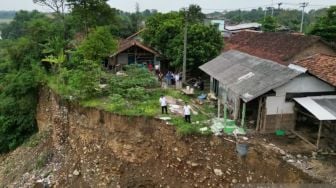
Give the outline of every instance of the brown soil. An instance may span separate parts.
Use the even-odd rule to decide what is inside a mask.
[[[132,118],[114,115],[94,109],[88,109],[62,101],[52,93],[46,90],[42,90],[40,100],[37,119],[41,133],[51,131],[50,137],[44,138],[39,146],[31,148],[22,147],[11,153],[0,157],[0,187],[42,187],[47,184],[56,187],[124,187],[128,188],[165,187],[226,187],[238,183],[320,183],[320,181],[309,176],[282,160],[278,154],[259,145],[250,145],[249,152],[245,159],[239,158],[235,151],[235,145],[219,137],[193,137],[181,138],[176,135],[174,127],[157,120],[140,117]],[[31,167],[36,166],[39,156],[46,153],[50,156],[41,169]],[[7,165],[12,162],[15,169]],[[215,174],[215,169],[223,174]]]

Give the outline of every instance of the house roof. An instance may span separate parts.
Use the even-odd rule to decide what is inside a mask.
[[[243,23],[245,24],[241,24],[229,26],[225,26],[225,30],[231,31],[242,30],[253,28],[260,28],[261,26],[261,24],[257,23]]]
[[[223,85],[225,89],[232,91],[238,95],[243,101],[248,102],[266,93],[271,90],[280,86],[286,83],[297,76],[301,74],[301,73],[272,61],[253,56],[239,51],[234,50],[230,50],[223,53],[214,59],[203,65],[199,67],[202,70],[217,80]]]
[[[316,54],[314,55],[309,57],[302,60],[300,60],[293,63],[297,65],[298,65],[307,69],[309,73],[330,84],[336,87],[336,56],[332,56],[323,54]]]
[[[160,55],[160,53],[154,50],[147,46],[136,40],[130,39],[125,39],[127,40],[123,40],[119,42],[119,44],[117,52],[116,52],[109,57],[111,57],[115,56],[134,46],[136,46],[145,50],[149,52],[158,56]]]
[[[126,38],[126,40],[130,40],[135,38],[136,37],[146,29],[144,28],[142,29],[137,32]]]
[[[320,40],[320,37],[314,36],[310,36],[294,34],[286,33],[269,32],[265,32],[261,33],[255,32],[242,31],[231,37],[228,42],[226,49],[233,49],[237,50],[256,56],[274,61],[284,65],[288,65],[289,63],[288,61],[296,55]]]
[[[298,98],[294,98],[294,100],[306,109],[311,113],[319,120],[336,120],[336,96],[320,96],[316,97],[308,97]]]

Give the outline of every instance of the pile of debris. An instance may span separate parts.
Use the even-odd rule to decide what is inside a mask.
[[[230,135],[234,134],[235,135],[245,135],[246,133],[244,129],[240,127],[237,126],[234,120],[227,119],[225,120],[222,118],[215,118],[211,120],[212,122],[211,126],[210,127],[211,130],[216,136],[223,135],[223,133]]]

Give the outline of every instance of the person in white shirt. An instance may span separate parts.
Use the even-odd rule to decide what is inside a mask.
[[[190,106],[186,103],[185,102],[184,108],[183,106],[185,120],[186,122],[191,123],[191,110]]]
[[[167,106],[166,99],[162,94],[159,100],[161,105],[162,113],[163,115],[165,111],[166,114],[168,114],[167,110]]]
[[[176,75],[175,73],[175,81],[176,89],[181,89],[180,84],[180,76],[178,72]]]

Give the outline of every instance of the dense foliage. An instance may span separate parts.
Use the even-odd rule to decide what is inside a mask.
[[[327,10],[327,14],[324,16],[320,17],[318,21],[313,27],[311,33],[312,34],[320,36],[326,40],[332,42],[332,43],[336,43],[336,6],[332,6]]]
[[[276,19],[270,16],[267,16],[262,22],[262,30],[265,32],[275,32],[277,27],[277,24]]]
[[[145,42],[159,50],[163,55],[169,59],[176,68],[181,68],[183,60],[183,44],[185,20],[187,20],[188,24],[187,29],[188,33],[187,38],[187,69],[191,72],[195,72],[199,70],[198,67],[218,55],[223,46],[223,40],[219,31],[214,27],[210,25],[205,25],[203,22],[204,15],[200,13],[201,9],[197,6],[191,5],[187,12],[187,13],[183,10],[179,12],[161,13],[156,14],[149,18],[146,23],[146,29],[143,36]]]
[[[0,153],[8,151],[19,145],[28,137],[37,130],[35,117],[39,86],[46,83],[50,80],[56,80],[53,82],[66,94],[70,93],[75,98],[82,99],[101,94],[100,84],[102,75],[101,64],[104,58],[115,50],[117,44],[116,39],[111,35],[109,27],[96,27],[102,24],[93,22],[83,40],[74,37],[76,33],[86,33],[76,25],[72,24],[74,16],[70,13],[64,17],[55,15],[51,16],[35,11],[30,12],[26,11],[21,11],[16,13],[14,20],[2,28],[2,38],[5,40],[0,40]]]
[[[271,16],[272,9],[265,9],[261,8],[249,10],[237,10],[229,11],[224,13],[218,12],[208,14],[208,16],[212,17],[216,19],[225,19],[228,24],[236,24],[250,22],[257,22],[262,23],[266,17]],[[276,19],[279,26],[285,27],[292,31],[298,32],[300,29],[301,18],[302,12],[298,9],[274,9],[273,14],[274,18]],[[304,31],[308,31],[311,26],[316,22],[318,18],[326,13],[326,9],[319,9],[317,10],[311,10],[305,14],[304,25]]]

